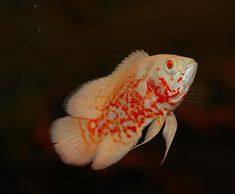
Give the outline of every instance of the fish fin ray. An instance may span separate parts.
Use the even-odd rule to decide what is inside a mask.
[[[137,67],[136,65],[142,60],[149,56],[149,54],[142,50],[136,50],[136,51],[131,53],[128,57],[124,58],[122,61],[115,69],[112,73],[111,75],[113,79],[112,79],[114,83],[115,83],[120,80],[123,80],[129,79],[127,78],[133,75],[134,75],[135,71],[133,71],[133,68]]]
[[[174,113],[171,113],[166,116],[165,126],[163,130],[163,136],[165,140],[166,144],[166,147],[164,156],[161,162],[161,164],[163,163],[166,158],[167,155],[170,147],[174,138],[177,128],[177,121],[175,116]]]
[[[94,143],[88,142],[85,141],[84,136],[86,136],[85,138],[89,139],[88,133],[85,129],[83,133],[80,128],[84,123],[82,123],[87,121],[76,118],[70,117],[71,116],[67,116],[62,118],[61,118],[54,121],[50,130],[51,134],[51,138],[54,145],[55,149],[60,157],[64,163],[74,165],[84,165],[89,163],[93,158],[98,148],[98,145]]]
[[[129,55],[129,56],[123,59],[122,61],[117,67],[114,71],[113,73],[121,73],[119,72],[124,71],[128,72],[130,68],[136,64],[136,63],[145,58],[149,56],[149,54],[142,50],[137,50],[133,52]]]
[[[153,121],[149,127],[146,134],[145,138],[143,142],[133,147],[132,149],[134,149],[148,142],[156,136],[161,129],[164,123],[165,117],[165,113],[162,114],[164,115],[158,115]]]
[[[89,82],[85,84],[79,89],[76,90],[73,94],[66,98],[65,103],[64,102],[66,112],[71,115],[76,117],[91,118],[97,118],[101,113],[105,106],[108,101],[108,97],[109,97],[113,87],[109,87],[110,77],[103,77]]]

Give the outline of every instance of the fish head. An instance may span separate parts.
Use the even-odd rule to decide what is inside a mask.
[[[179,105],[182,101],[186,95],[190,88],[193,82],[197,69],[197,63],[191,58],[174,55],[162,54],[164,55],[156,55],[152,57],[151,62],[152,64],[150,80],[154,83],[152,83],[155,94],[157,96],[158,102],[164,106],[165,104],[167,109],[173,109]]]

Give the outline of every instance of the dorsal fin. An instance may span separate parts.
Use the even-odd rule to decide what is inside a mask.
[[[85,84],[75,92],[66,99],[64,105],[65,105],[65,109],[67,113],[75,117],[90,118],[95,118],[99,116],[104,108],[112,92],[113,88],[109,86],[110,79],[109,75],[108,77],[103,77],[89,82]]]
[[[129,72],[130,69],[134,66],[141,60],[149,56],[145,51],[141,50],[136,50],[136,51],[131,53],[128,57],[124,58],[122,61],[116,68],[113,72],[112,75],[114,76],[118,75],[122,75],[127,72]]]
[[[91,81],[85,84],[75,92],[66,99],[65,106],[66,111],[71,115],[77,117],[91,118],[95,118],[99,116],[102,112],[102,110],[112,97],[115,90],[115,92],[126,83],[129,75],[134,75],[135,71],[132,70],[141,59],[145,58],[149,55],[141,49],[132,53],[122,61],[120,65],[108,76]]]
[[[129,57],[124,58],[117,68],[117,69],[121,69],[122,67],[127,68],[134,65],[134,64],[140,60],[149,56],[148,53],[144,52],[146,51],[141,50],[137,50],[133,52],[128,56]]]

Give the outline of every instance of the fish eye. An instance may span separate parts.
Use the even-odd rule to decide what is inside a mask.
[[[174,59],[169,59],[165,61],[164,65],[164,69],[166,73],[170,75],[174,75],[176,72],[176,67]]]

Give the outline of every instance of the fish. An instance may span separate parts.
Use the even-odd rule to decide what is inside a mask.
[[[65,110],[68,115],[58,119],[53,122],[50,129],[51,136],[51,140],[57,153],[65,164],[80,166],[91,163],[92,170],[99,170],[107,168],[120,160],[130,151],[152,140],[159,132],[163,128],[162,133],[166,144],[165,153],[161,163],[164,161],[174,138],[177,128],[177,121],[174,112],[175,108],[183,101],[192,84],[196,74],[198,64],[194,59],[171,54],[159,54],[150,56],[148,53],[142,50],[138,50],[133,52],[120,63],[111,74],[88,82],[74,92],[65,101]],[[143,129],[148,126],[146,135],[143,138]],[[143,142],[138,144],[140,138],[144,139]]]

